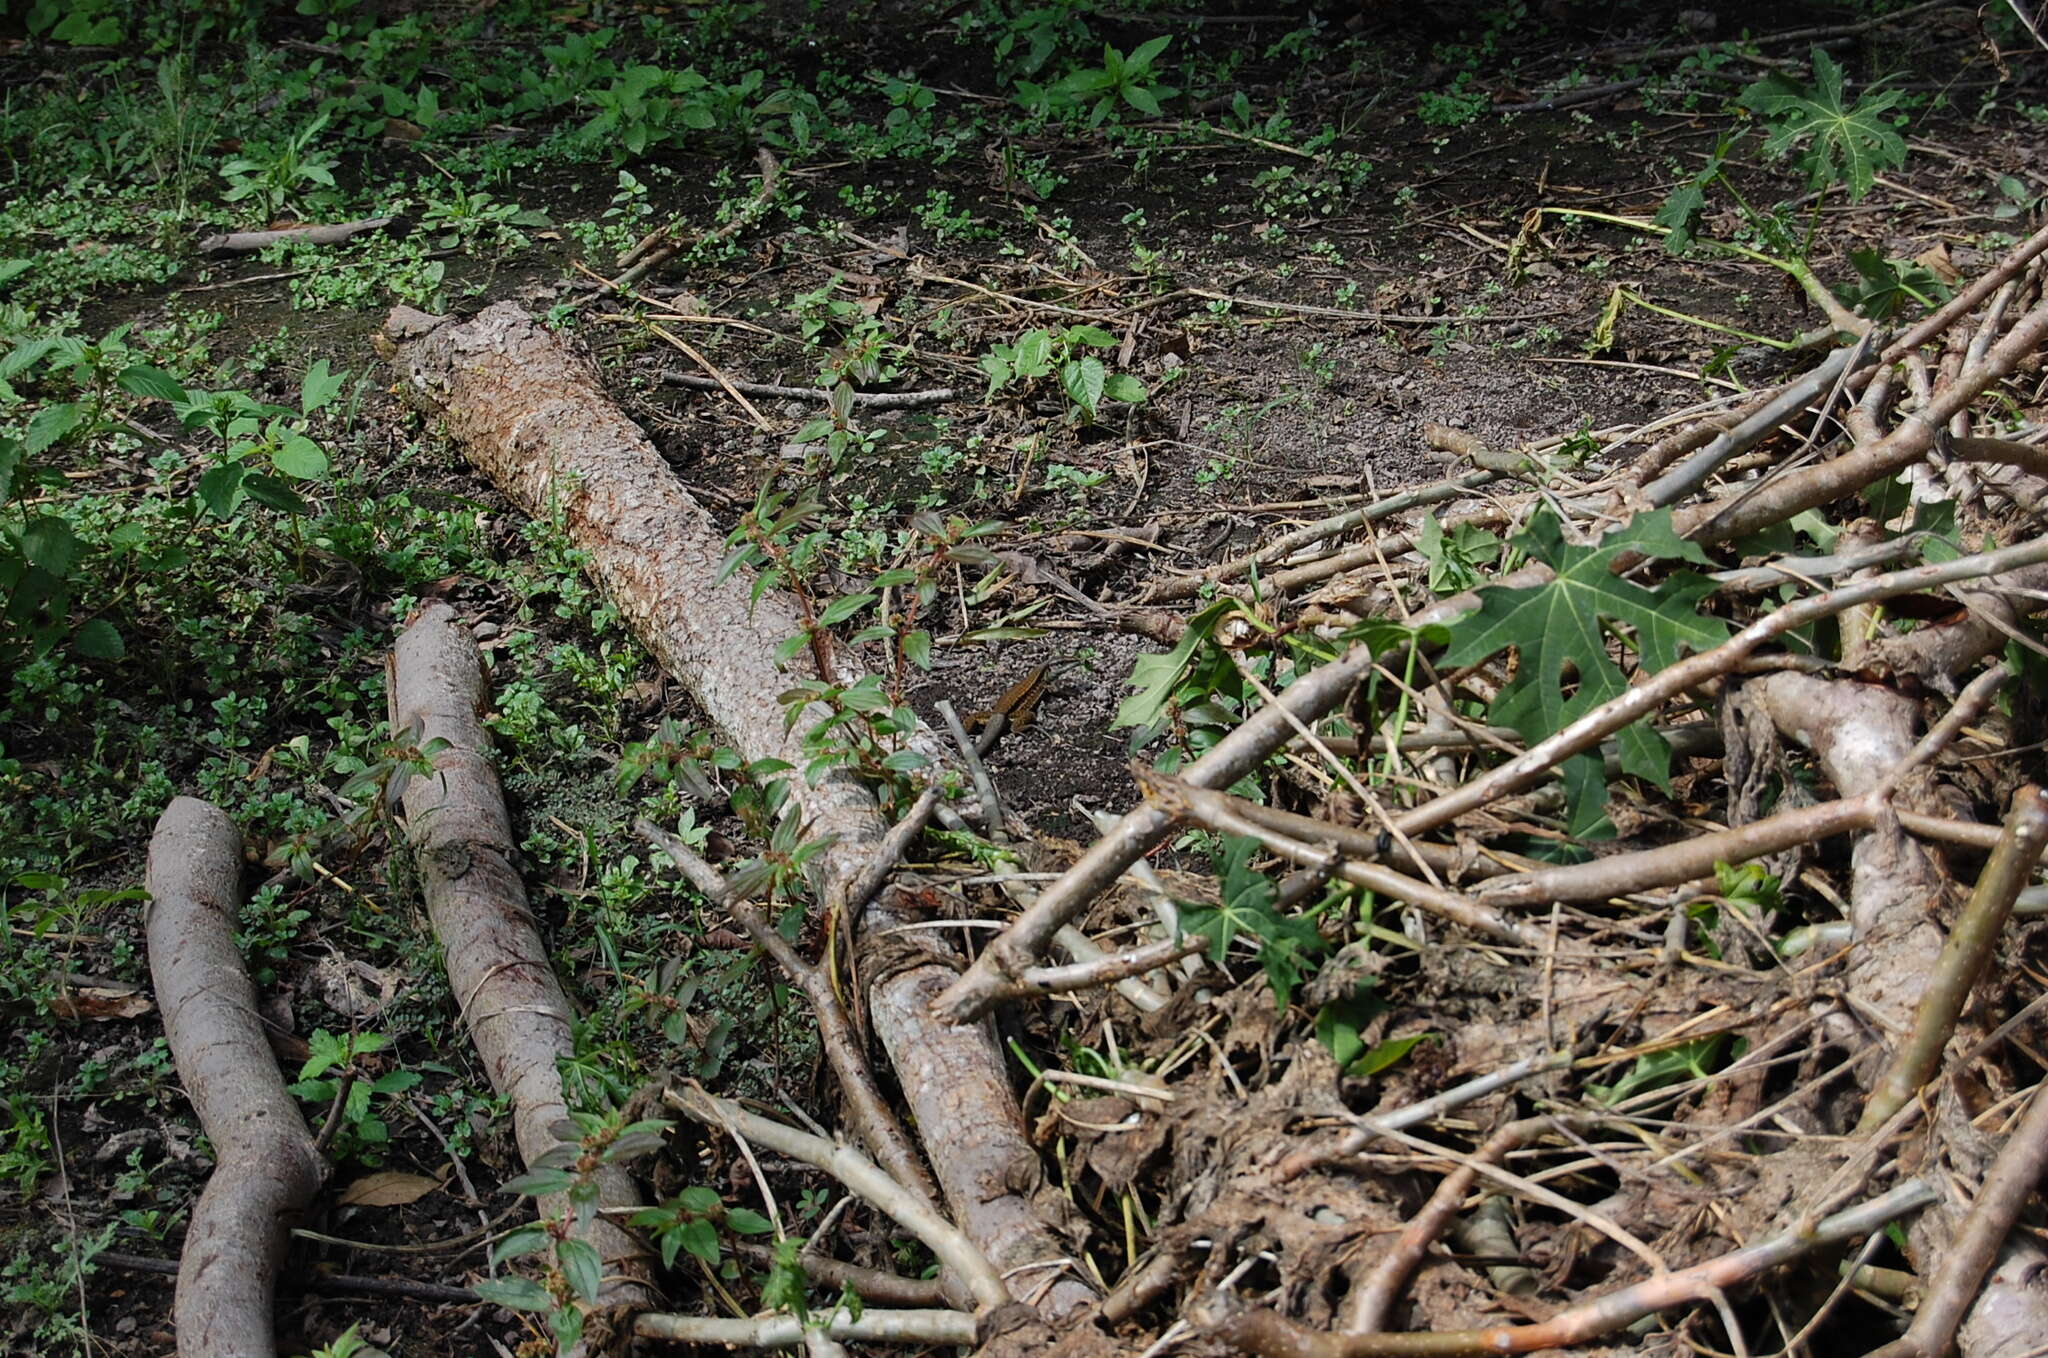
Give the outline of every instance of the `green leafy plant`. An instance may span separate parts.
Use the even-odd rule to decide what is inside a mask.
[[[1904,165],[1907,147],[1890,112],[1905,98],[1903,90],[1870,88],[1852,102],[1846,98],[1843,69],[1819,46],[1811,51],[1814,82],[1809,86],[1776,72],[1746,88],[1738,102],[1765,118],[1770,127],[1762,150],[1773,159],[1793,155],[1814,189],[1841,185],[1855,202],[1867,195],[1880,172]]]
[[[1182,906],[1182,926],[1187,933],[1209,940],[1208,957],[1217,965],[1223,964],[1233,943],[1243,938],[1256,944],[1259,961],[1278,1006],[1284,1009],[1304,976],[1313,969],[1313,959],[1328,950],[1311,917],[1281,913],[1275,906],[1275,885],[1250,865],[1260,850],[1255,839],[1225,835],[1211,857],[1220,883],[1220,901],[1214,905],[1187,903]]]
[[[1747,1048],[1747,1042],[1739,1040],[1731,1046],[1729,1034],[1722,1033],[1686,1042],[1637,1058],[1628,1072],[1611,1084],[1588,1083],[1587,1089],[1597,1103],[1610,1107],[1632,1096],[1685,1080],[1707,1078]]]
[[[1841,290],[1842,300],[1861,314],[1877,321],[1889,320],[1911,307],[1932,310],[1947,300],[1953,291],[1930,268],[1913,261],[1888,258],[1875,248],[1857,248],[1850,251],[1850,260],[1861,280],[1859,285]]]
[[[515,1310],[540,1314],[547,1321],[561,1355],[575,1349],[583,1334],[586,1317],[598,1304],[603,1282],[603,1258],[584,1236],[599,1209],[598,1170],[662,1148],[670,1122],[652,1119],[625,1123],[619,1114],[574,1113],[558,1133],[570,1136],[540,1156],[528,1172],[505,1183],[506,1190],[539,1199],[561,1194],[563,1205],[557,1213],[508,1233],[491,1248],[492,1263],[501,1264],[544,1254],[546,1267],[542,1280],[508,1275],[476,1284],[482,1299]]]
[[[324,205],[337,186],[332,172],[339,163],[336,157],[313,149],[313,143],[326,128],[330,117],[323,115],[280,143],[253,143],[244,147],[244,153],[225,162],[219,171],[230,187],[223,195],[225,202],[253,201],[267,219],[274,219],[289,209],[304,211]]]
[[[1501,555],[1501,543],[1499,537],[1473,523],[1455,523],[1447,532],[1436,515],[1425,515],[1415,544],[1428,562],[1427,584],[1437,594],[1454,594],[1479,586],[1485,578],[1484,568],[1493,565]]]
[[[390,1046],[390,1036],[376,1033],[335,1034],[317,1028],[308,1039],[310,1054],[289,1091],[296,1097],[328,1108],[328,1118],[339,1122],[331,1131],[323,1122],[320,1133],[343,1159],[352,1156],[374,1166],[389,1140],[389,1128],[375,1110],[375,1099],[399,1095],[418,1085],[423,1076],[415,1070],[394,1069],[372,1074],[375,1062],[366,1060]]]
[[[1531,743],[1545,738],[1628,687],[1626,676],[1608,652],[1612,639],[1639,653],[1645,667],[1661,668],[1674,663],[1685,649],[1703,650],[1726,640],[1726,625],[1698,609],[1713,584],[1703,576],[1675,570],[1652,588],[1614,574],[1614,562],[1624,553],[1705,564],[1708,559],[1698,545],[1675,535],[1668,510],[1639,515],[1590,547],[1568,542],[1558,519],[1546,510],[1535,515],[1513,544],[1556,572],[1551,582],[1527,588],[1488,587],[1479,592],[1479,608],[1450,624],[1451,642],[1441,662],[1451,667],[1478,664],[1509,648],[1520,655],[1515,673],[1489,710],[1490,719],[1513,727]],[[1572,833],[1590,835],[1602,824],[1605,782],[1599,755],[1578,755],[1563,766]],[[1624,728],[1617,737],[1622,770],[1668,790],[1669,746],[1641,723]]]
[[[305,375],[298,410],[261,404],[239,391],[192,393],[165,371],[134,360],[119,329],[96,342],[65,336],[22,339],[0,359],[0,401],[21,400],[14,384],[33,383],[73,399],[45,401],[12,438],[0,434],[0,657],[46,654],[61,641],[88,658],[119,659],[126,649],[116,626],[103,617],[72,624],[73,591],[94,560],[110,553],[148,570],[166,570],[183,562],[183,549],[146,552],[144,530],[136,523],[118,524],[101,543],[88,542],[64,513],[34,504],[46,490],[65,484],[56,455],[76,449],[88,456],[101,438],[123,421],[130,399],[167,401],[188,428],[207,427],[220,439],[186,512],[229,520],[248,499],[294,515],[309,512],[293,485],[327,479],[328,456],[307,433],[308,418],[338,397],[344,380],[318,361]]]
[[[1076,70],[1047,88],[1026,80],[1018,81],[1020,101],[1033,110],[1089,108],[1087,124],[1096,128],[1125,105],[1147,117],[1161,117],[1163,102],[1179,95],[1179,89],[1161,83],[1153,65],[1171,42],[1171,36],[1158,36],[1143,43],[1126,55],[1112,45],[1104,44],[1102,65]]]
[[[1103,401],[1139,404],[1149,395],[1143,383],[1128,374],[1115,374],[1091,351],[1115,348],[1116,338],[1098,326],[1079,324],[1060,330],[1033,329],[1023,333],[1012,345],[997,344],[981,359],[981,370],[989,377],[989,395],[1013,386],[1028,390],[1035,382],[1056,375],[1073,417],[1081,423],[1094,423]]]
[[[658,1244],[665,1267],[673,1268],[678,1257],[685,1252],[715,1270],[724,1258],[720,1230],[744,1236],[755,1236],[773,1233],[773,1223],[757,1212],[742,1207],[727,1208],[715,1189],[693,1185],[659,1206],[645,1209],[633,1216],[631,1224],[649,1232]]]
[[[1417,115],[1426,124],[1438,127],[1462,127],[1478,119],[1491,105],[1491,99],[1484,90],[1473,85],[1469,72],[1461,72],[1450,88],[1442,91],[1424,91],[1418,96]]]
[[[1316,1037],[1327,1047],[1340,1070],[1346,1075],[1366,1079],[1397,1064],[1431,1035],[1423,1031],[1368,1044],[1363,1037],[1372,1021],[1387,1010],[1375,992],[1376,987],[1369,978],[1348,997],[1324,1004],[1318,1011],[1315,1023]]]

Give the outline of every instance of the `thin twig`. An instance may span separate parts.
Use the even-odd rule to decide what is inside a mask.
[[[669,1106],[702,1123],[715,1127],[731,1127],[750,1140],[829,1174],[914,1235],[965,1282],[979,1307],[1001,1307],[1012,1300],[999,1274],[970,1240],[933,1208],[858,1152],[750,1113],[733,1102],[715,1098],[695,1086],[663,1092]]]
[[[817,1021],[821,1046],[846,1098],[850,1125],[906,1192],[918,1197],[929,1210],[937,1211],[938,1192],[903,1127],[877,1087],[863,1049],[828,975],[803,959],[753,903],[737,897],[721,874],[677,839],[645,819],[635,821],[635,832],[662,850],[709,900],[731,913],[755,944],[770,956],[811,1005]]]

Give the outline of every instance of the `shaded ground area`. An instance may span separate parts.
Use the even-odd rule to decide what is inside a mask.
[[[1425,429],[1446,424],[1503,451],[1547,442],[1597,469],[1617,435],[1727,388],[1772,382],[1806,360],[1769,348],[1815,323],[1784,274],[1742,257],[1671,254],[1640,228],[1530,213],[1564,207],[1647,223],[1741,124],[1728,101],[1761,76],[1810,71],[1806,40],[1749,45],[1744,36],[1860,24],[1864,10],[1769,7],[1681,17],[1654,6],[1198,14],[977,5],[847,19],[825,8],[713,5],[684,24],[650,9],[567,18],[509,5],[485,17],[410,6],[143,23],[100,46],[8,31],[3,62],[13,204],[0,214],[3,429],[18,440],[58,401],[115,403],[91,440],[48,439],[45,481],[0,496],[9,513],[71,515],[85,567],[65,584],[54,644],[14,646],[0,719],[0,1005],[15,1036],[0,1055],[0,1256],[12,1352],[141,1354],[167,1351],[170,1282],[109,1257],[171,1258],[207,1167],[147,1001],[137,892],[146,828],[173,791],[214,797],[246,828],[257,864],[242,937],[286,1078],[300,1075],[316,1031],[389,1034],[360,1070],[377,1095],[337,1142],[343,1169],[281,1284],[281,1333],[307,1353],[349,1328],[391,1353],[515,1351],[541,1333],[509,1310],[321,1292],[326,1272],[466,1286],[487,1275],[486,1245],[524,1206],[496,1188],[518,1168],[501,1107],[469,1053],[386,813],[383,650],[413,602],[443,596],[480,621],[497,700],[491,719],[538,910],[586,1020],[569,1086],[591,1108],[615,1107],[662,1070],[833,1121],[807,1012],[630,833],[636,814],[696,831],[717,860],[758,850],[708,732],[619,624],[553,526],[523,520],[394,400],[366,342],[394,300],[464,312],[509,297],[571,329],[698,498],[733,524],[768,483],[819,502],[791,547],[814,598],[845,597],[916,552],[915,513],[996,521],[990,568],[954,572],[931,609],[932,665],[904,671],[908,701],[984,710],[1038,665],[1056,666],[1037,715],[991,761],[1011,813],[1045,833],[1041,867],[1088,834],[1072,803],[1116,811],[1131,802],[1129,729],[1113,726],[1137,656],[1163,647],[1133,610],[1148,585],[1249,550],[1291,525],[1464,469]],[[1125,1096],[1028,1106],[1088,1228],[1086,1268],[1114,1285],[1169,1219],[1259,1222],[1218,1169],[1303,1121],[1404,1103],[1528,1052],[1532,1019],[1623,1053],[1701,1012],[1755,1013],[1752,979],[1702,969],[1644,992],[1640,976],[1494,955],[1341,952],[1281,1003],[1242,955],[1160,1015],[1099,1007],[1005,1022],[1022,1088],[1041,1065],[1097,1074],[1189,1066],[1183,1100],[1123,1141],[1101,1130],[1141,1111]],[[2041,55],[1965,10],[1918,7],[1911,18],[1821,38],[1860,88],[1890,80],[1910,155],[1853,202],[1737,137],[1699,233],[1765,249],[1791,231],[1822,279],[1855,284],[1854,250],[1953,284],[2039,222],[2048,107]],[[279,418],[314,435],[332,462],[286,486],[306,512],[247,498],[216,514],[203,479]],[[1030,113],[1015,92],[1170,33],[1163,115],[1128,101]],[[1742,1170],[1651,1210],[1674,1268],[1763,1229],[1792,1187],[1717,1211]],[[193,253],[198,227],[406,214],[410,234],[225,261]],[[751,1309],[765,1264],[731,1239],[665,1280],[675,1310]],[[705,1183],[744,1203],[754,1181],[730,1149],[687,1130],[645,1168],[654,1198]],[[267,409],[252,430],[191,419],[108,382],[130,360]],[[1369,1237],[1397,1226],[1432,1183],[1389,1152],[1379,1179],[1317,1187]],[[1410,1302],[1417,1329],[1496,1315],[1483,1249],[1460,1249],[1474,1266],[1427,1269]],[[1520,1236],[1525,1261],[1567,1291],[1607,1277],[1615,1251],[1548,1217]],[[926,406],[833,416],[826,399],[747,394],[747,383],[832,388],[954,392]],[[929,1262],[860,1210],[833,1224],[835,1253],[915,1275]],[[957,844],[919,863],[971,919],[1003,909]],[[624,295],[597,286],[636,240],[671,223],[682,249]],[[709,78],[712,102],[682,82],[636,112],[615,83],[636,61]],[[1882,1306],[1850,1301],[1815,1351],[1863,1351],[1889,1332]],[[1654,836],[1718,800],[1704,763],[1676,802],[1615,819]],[[828,1185],[788,1163],[768,1175],[806,1228],[825,1219]],[[1568,1187],[1586,1203],[1621,1190],[1597,1145]],[[309,366],[348,378],[319,410],[304,409]],[[1374,582],[1345,576],[1311,602],[1339,610]],[[71,635],[88,618],[119,629],[118,655]],[[1364,1049],[1393,1053],[1384,1072],[1337,1074]],[[1536,809],[1520,847],[1568,838]],[[773,146],[780,180],[762,197],[756,145]],[[871,669],[896,669],[887,639],[862,643]],[[301,1098],[317,1122],[333,1092],[307,1084]],[[1190,733],[1180,712],[1150,756]],[[1192,843],[1161,865],[1204,868]],[[1138,912],[1113,902],[1091,932]]]

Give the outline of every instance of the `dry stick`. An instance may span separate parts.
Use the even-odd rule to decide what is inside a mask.
[[[814,1251],[818,1238],[814,1236],[813,1246],[798,1254],[797,1264],[809,1279],[831,1288],[849,1287],[865,1300],[880,1305],[922,1309],[940,1306],[944,1300],[942,1284],[936,1279],[916,1279],[827,1257]],[[772,1264],[777,1256],[773,1247],[748,1241],[733,1241],[727,1247],[764,1265]]]
[[[1263,580],[1264,593],[1276,597],[1291,594],[1305,585],[1316,583],[1354,569],[1378,565],[1414,548],[1415,534],[1400,533],[1361,544],[1320,559],[1275,572]],[[1441,523],[1445,529],[1467,526],[1496,527],[1510,520],[1508,510],[1490,506],[1442,518]]]
[[[827,973],[803,959],[752,903],[734,894],[724,876],[675,837],[643,818],[634,822],[635,833],[660,848],[715,906],[725,909],[806,997],[817,1019],[820,1043],[847,1100],[849,1120],[856,1134],[904,1190],[919,1197],[928,1209],[937,1212],[938,1195],[921,1159],[875,1083],[860,1042]]]
[[[998,1002],[1046,996],[1098,988],[1129,978],[1140,977],[1173,964],[1208,947],[1209,940],[1196,934],[1115,952],[1105,952],[1092,960],[1075,962],[1067,965],[1032,967],[996,996]]]
[[[321,1272],[308,1272],[292,1279],[293,1286],[315,1294],[346,1293],[397,1297],[437,1304],[476,1305],[481,1299],[474,1289],[404,1279]],[[132,1272],[172,1276],[179,1272],[179,1262],[112,1251],[98,1251],[91,1256],[94,1264]]]
[[[976,1342],[975,1317],[959,1311],[865,1309],[857,1319],[842,1307],[823,1319],[808,1322],[832,1339],[871,1343],[971,1346]],[[699,1345],[769,1348],[787,1347],[805,1342],[806,1335],[817,1332],[796,1316],[781,1314],[736,1318],[650,1314],[639,1317],[635,1326],[638,1337]]]
[[[1712,1300],[1715,1294],[1746,1283],[1821,1246],[1864,1235],[1936,1199],[1936,1190],[1917,1178],[1898,1185],[1880,1197],[1820,1221],[1811,1230],[1791,1229],[1765,1241],[1676,1272],[1661,1274],[1587,1302],[1577,1304],[1540,1323],[1473,1330],[1420,1333],[1337,1334],[1310,1330],[1269,1309],[1226,1318],[1212,1328],[1215,1336],[1267,1358],[1473,1358],[1565,1347],[1608,1335],[1644,1317],[1675,1306]]]
[[[1716,582],[1715,595],[1762,592],[1790,583],[1830,578],[1879,565],[1886,565],[1918,556],[1930,534],[1916,532],[1906,534],[1850,552],[1810,557],[1787,557],[1755,566],[1713,572],[1708,577]]]
[[[1466,929],[1522,948],[1541,949],[1544,940],[1537,934],[1464,894],[1432,885],[1378,865],[1346,859],[1336,864],[1332,872],[1345,880],[1436,914]],[[1326,851],[1284,835],[1239,813],[1232,797],[1139,767],[1137,771],[1153,802],[1176,816],[1224,833],[1253,838],[1275,853],[1304,866],[1319,866],[1328,860]]]
[[[1445,1178],[1378,1261],[1369,1276],[1348,1296],[1344,1329],[1355,1334],[1382,1331],[1397,1295],[1421,1262],[1428,1249],[1457,1212],[1479,1172],[1479,1164],[1495,1164],[1536,1135],[1552,1128],[1558,1119],[1545,1115],[1505,1124]]]
[[[1942,1256],[1939,1271],[1929,1287],[1905,1336],[1873,1352],[1868,1358],[1938,1358],[1948,1351],[1959,1323],[1977,1297],[1978,1291],[2020,1212],[2048,1172],[2048,1089],[2037,1086],[2027,1113],[2009,1137],[1979,1189],[1969,1215]]]
[[[679,1091],[670,1089],[663,1095],[669,1106],[711,1128],[732,1131],[752,1142],[809,1165],[831,1176],[917,1237],[950,1270],[963,1280],[979,1309],[1007,1306],[1013,1298],[1001,1277],[965,1234],[871,1161],[850,1148],[758,1116],[694,1087]]]
[[[873,897],[903,858],[910,845],[929,823],[941,800],[942,790],[935,782],[924,789],[899,821],[889,829],[875,849],[871,858],[848,890],[846,908],[852,912],[857,925],[859,912]]]
[[[624,271],[613,280],[600,279],[603,290],[624,295],[642,278],[682,249],[684,243],[675,236],[672,226],[639,242],[617,262]],[[755,221],[775,193],[780,173],[780,164],[766,147],[757,148],[757,165],[761,172],[760,181],[752,198],[723,225],[698,238],[694,245],[708,245],[724,240]],[[574,309],[580,309],[601,293],[594,292],[572,304]]]
[[[1001,803],[988,770],[977,754],[975,742],[969,738],[950,700],[941,699],[935,706],[966,763],[979,800],[984,824],[991,836],[1000,837],[1003,832]]]
[[[1738,863],[1837,835],[1870,829],[1884,814],[1883,798],[1868,794],[1785,811],[1735,828],[1699,835],[1655,848],[1614,855],[1579,864],[1547,868],[1510,878],[1497,878],[1474,887],[1474,900],[1507,908],[1599,901],[1712,876],[1718,863]]]
[[[401,234],[411,226],[406,219],[395,215],[338,223],[219,234],[202,238],[195,248],[202,254],[230,254],[253,253],[279,242],[288,240],[319,246],[343,243],[357,235],[389,229]]]
[[[1907,417],[1886,437],[1838,457],[1761,483],[1720,500],[1681,511],[1674,521],[1679,532],[1702,543],[1715,543],[1743,537],[1857,491],[1872,482],[1895,473],[1923,457],[1952,417],[1968,408],[1989,386],[2009,375],[2048,338],[2048,302],[2043,302],[2018,320],[1980,363],[1966,367],[1947,390]]]
[[[1205,584],[1233,579],[1318,540],[1350,530],[1412,508],[1448,500],[1502,478],[1506,473],[1494,470],[1478,470],[1402,492],[1295,529],[1244,556],[1185,575],[1156,582],[1146,587],[1137,598],[1139,603],[1174,601],[1195,597]]]
[[[1643,488],[1643,496],[1652,507],[1669,506],[1698,489],[1726,462],[1763,439],[1821,395],[1834,389],[1847,375],[1879,361],[1873,345],[1874,335],[1865,333],[1841,349],[1821,365],[1781,389],[1765,403],[1711,440],[1707,445]]]
[[[1058,928],[1070,921],[1167,835],[1174,818],[1161,808],[1141,802],[1039,896],[934,1003],[935,1013],[951,1023],[965,1023],[989,1011],[1002,987],[1017,980],[1043,956]],[[1183,771],[1182,780],[1195,787],[1227,787],[1253,770],[1290,738],[1295,730],[1287,715],[1311,723],[1338,705],[1373,665],[1371,649],[1362,644],[1297,680],[1280,694],[1280,702],[1265,706]]]
[[[726,374],[693,346],[662,325],[645,321],[646,328],[679,350],[705,370],[721,389],[731,396],[746,412],[760,431],[773,434],[775,428]]]
[[[2021,889],[2027,885],[2048,841],[2048,799],[2030,784],[2016,791],[1999,845],[1982,870],[1970,900],[1950,934],[1920,1002],[1912,1031],[1875,1087],[1857,1129],[1860,1135],[1885,1122],[1934,1076],[1957,1019],[1989,961]]]
[[[1853,606],[1968,579],[1975,579],[2048,560],[2048,537],[2012,547],[1877,576],[1798,600],[1756,620],[1723,645],[1675,663],[1591,711],[1507,763],[1455,791],[1394,818],[1396,826],[1411,836],[1432,830],[1534,782],[1555,765],[1596,745],[1599,741],[1642,718],[1679,693],[1726,674],[1766,642],[1795,629]]]
[[[297,1105],[287,1093],[257,1014],[255,991],[233,938],[240,902],[242,838],[224,812],[206,802],[179,796],[158,820],[148,854],[145,926],[152,977],[167,1039],[184,1089],[214,1150],[216,1167],[193,1210],[180,1260],[173,1305],[179,1355],[189,1358],[276,1358],[271,1304],[276,1275],[288,1252],[290,1223],[316,1195],[329,1174]]]
[[[662,383],[699,390],[736,390],[752,397],[827,402],[834,397],[830,389],[745,381],[734,378],[723,384],[713,377],[662,369],[655,375]],[[908,391],[852,392],[851,399],[855,406],[879,410],[912,409],[948,403],[961,397],[960,389],[947,387]]]
[[[445,602],[431,602],[419,612],[394,645],[390,680],[391,728],[425,745],[436,742],[431,773],[409,778],[402,789],[407,831],[417,855],[425,902],[463,1022],[497,1092],[509,1100],[520,1157],[530,1169],[563,1142],[554,1129],[569,1118],[559,1063],[574,1056],[572,1009],[550,963],[517,868],[510,820],[480,715],[489,703],[475,642]],[[643,1307],[651,1302],[652,1254],[636,1236],[599,1214],[575,1232],[599,1253],[608,1282],[600,1300],[605,1307]],[[641,1199],[628,1169],[612,1164],[592,1171],[601,1207],[636,1207]],[[559,1218],[570,1211],[566,1194],[543,1197],[538,1205],[542,1218]]]

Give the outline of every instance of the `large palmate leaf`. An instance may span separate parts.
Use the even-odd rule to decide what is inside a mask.
[[[1444,662],[1454,667],[1475,664],[1511,647],[1520,653],[1515,678],[1501,692],[1490,716],[1534,743],[1626,689],[1628,681],[1609,653],[1609,637],[1618,631],[1634,644],[1646,668],[1664,668],[1688,652],[1711,648],[1727,638],[1726,625],[1698,609],[1713,582],[1690,572],[1674,572],[1653,589],[1614,575],[1613,564],[1622,553],[1706,563],[1702,549],[1673,532],[1669,510],[1643,514],[1589,548],[1566,542],[1557,518],[1546,511],[1535,516],[1515,544],[1556,571],[1552,581],[1532,588],[1489,587],[1479,592],[1480,608],[1455,622]],[[1586,834],[1598,827],[1604,804],[1604,775],[1598,754],[1578,756],[1564,766],[1573,833]],[[1617,737],[1624,772],[1668,786],[1669,748],[1662,739],[1638,723]]]
[[[1852,200],[1860,200],[1869,192],[1880,172],[1903,165],[1907,148],[1889,111],[1903,99],[1904,91],[1869,89],[1852,104],[1845,102],[1842,68],[1818,46],[1812,52],[1814,83],[1810,88],[1776,73],[1746,88],[1739,102],[1768,119],[1771,128],[1762,149],[1777,158],[1803,145],[1800,161],[1815,189],[1838,181],[1846,187]]]

